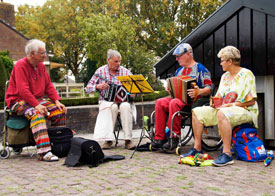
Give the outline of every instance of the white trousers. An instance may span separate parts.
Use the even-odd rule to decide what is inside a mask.
[[[133,116],[133,109],[134,105],[127,102],[124,102],[119,105],[113,102],[101,101],[99,103],[99,110],[94,131],[94,139],[96,140],[111,141],[115,140],[113,132],[116,122],[118,113],[120,112],[120,117],[125,140],[131,140],[132,138]]]

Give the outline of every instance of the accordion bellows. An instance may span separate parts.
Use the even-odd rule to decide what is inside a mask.
[[[173,98],[177,98],[181,100],[185,103],[188,104],[190,104],[194,101],[188,96],[187,91],[187,89],[195,88],[194,87],[196,83],[196,79],[189,76],[175,76],[177,77],[172,77],[167,79],[168,88],[170,89],[170,93]]]
[[[109,86],[108,91],[107,89],[104,96],[104,100],[111,102],[121,103],[122,102],[128,101],[128,97],[126,89],[121,85],[113,84],[109,84]]]

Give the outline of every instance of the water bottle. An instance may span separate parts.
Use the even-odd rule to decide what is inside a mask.
[[[168,127],[166,127],[165,132],[166,138],[169,139],[170,137],[170,131]]]
[[[268,153],[267,151],[267,157],[264,161],[264,164],[266,167],[270,165],[272,160],[274,159],[273,151],[271,149]]]
[[[148,116],[144,116],[144,127],[147,131],[148,130],[149,124],[149,117]]]

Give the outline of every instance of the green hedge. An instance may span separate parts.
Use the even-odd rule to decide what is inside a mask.
[[[84,98],[68,99],[61,99],[61,102],[66,106],[70,106],[85,105],[91,105],[98,104],[98,97],[92,97],[90,98]]]
[[[81,98],[72,99],[66,98],[68,99],[62,98],[61,101],[65,106],[69,106],[86,105],[94,105],[98,104],[98,97],[96,96],[97,97]],[[153,101],[159,98],[164,97],[168,95],[167,91],[155,91],[154,93],[146,94],[144,96],[143,100],[146,101]],[[139,95],[135,98],[135,102],[140,102],[141,100],[141,96]],[[3,108],[3,102],[0,102],[0,108]]]
[[[144,94],[143,100],[146,101],[152,101],[162,97],[168,96],[168,92],[164,90],[165,91],[156,91],[153,93],[148,94]],[[135,98],[135,102],[141,102],[142,98],[141,100],[141,95],[139,95]]]

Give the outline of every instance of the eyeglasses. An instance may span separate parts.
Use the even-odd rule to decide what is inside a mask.
[[[221,60],[220,63],[224,63],[222,62],[227,61],[229,60]]]
[[[177,55],[175,56],[176,58],[177,59],[181,57],[182,56],[188,52],[185,52],[180,55]]]
[[[41,56],[47,55],[47,51],[43,52],[34,52],[37,54],[43,55]]]

